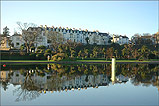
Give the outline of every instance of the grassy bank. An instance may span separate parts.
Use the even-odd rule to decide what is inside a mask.
[[[56,62],[57,61],[49,60],[51,61],[43,60],[1,60],[0,62],[3,63],[56,63]],[[104,62],[102,63],[107,62],[111,62],[111,60],[90,60],[86,59],[88,60],[70,60],[58,61],[57,63],[61,62],[61,63],[64,62],[62,63],[66,62],[68,63],[71,62],[69,63],[74,62],[80,63],[80,62],[84,63],[82,62],[90,63],[94,63],[92,62],[99,63],[97,62],[101,63]],[[158,59],[155,59],[151,60],[147,60],[143,61],[135,60],[117,60],[115,61],[121,63],[119,62],[123,63],[122,62],[124,63],[129,62],[127,63],[134,62],[142,63],[145,62],[158,62],[159,64],[159,59],[157,60]]]
[[[1,60],[0,62],[48,62],[47,60]],[[50,61],[49,62],[54,62],[52,60]]]

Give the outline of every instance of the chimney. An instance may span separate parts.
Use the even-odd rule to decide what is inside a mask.
[[[47,28],[47,25],[45,25],[45,28]]]
[[[43,25],[40,25],[41,28],[43,28]]]

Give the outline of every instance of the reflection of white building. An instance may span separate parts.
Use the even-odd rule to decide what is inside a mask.
[[[91,87],[95,87],[98,86],[96,87],[103,85],[108,85],[109,84],[109,80],[106,75],[99,75],[95,76],[91,75],[85,76],[87,75],[83,75],[81,76],[75,77],[75,79],[72,79],[68,81],[66,79],[66,81],[62,83],[62,86],[65,88],[76,88]]]
[[[14,72],[12,76],[11,75],[10,83],[14,84],[15,85],[23,84],[25,81],[27,77],[28,80],[29,77],[24,76],[19,73],[19,71],[15,71],[14,69]],[[31,80],[36,84],[34,85],[38,85],[38,86],[42,85],[47,82],[47,76],[49,75],[46,75],[42,77],[35,74],[34,73],[32,77],[31,75]]]
[[[129,79],[129,77],[126,77],[120,74],[121,75],[116,76],[117,83],[118,82],[127,82]]]
[[[0,71],[0,81],[4,81],[8,79],[9,77],[8,78],[9,71]]]
[[[39,76],[35,74],[34,73],[31,77],[31,79],[34,83],[34,85],[35,85],[43,90],[49,91],[53,90],[54,91],[65,90],[65,89],[69,90],[74,89],[81,89],[89,87],[92,87],[105,86],[109,84],[109,80],[107,76],[105,75],[99,75],[93,76],[95,75],[90,75],[86,76],[86,75],[79,76],[72,78],[71,79],[66,76],[58,77],[60,76],[54,76],[53,79],[50,79],[51,74],[46,74],[45,72],[45,76]],[[21,75],[19,71],[14,71],[14,72],[11,77],[10,82],[11,84],[16,85],[21,85],[27,80],[26,77],[26,76]],[[27,78],[29,78],[28,76]]]

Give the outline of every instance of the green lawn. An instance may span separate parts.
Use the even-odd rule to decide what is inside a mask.
[[[79,62],[112,62],[109,60],[110,61],[102,60],[76,60]],[[144,61],[132,60],[116,60],[116,62],[152,62],[150,61]],[[159,60],[158,59],[158,61],[159,61]]]
[[[75,60],[78,62],[110,62],[112,61],[102,60]]]
[[[32,62],[47,62],[45,63],[50,62],[55,62],[51,60],[50,61],[44,60],[1,60],[0,62],[29,62],[27,63]],[[154,60],[148,60],[144,61],[132,60],[116,60],[116,62],[148,62],[159,61],[159,58],[158,60],[156,59]],[[88,60],[75,60],[74,62],[111,62],[111,60],[106,61],[108,60],[90,60],[86,59]],[[60,62],[72,62],[74,61],[69,60],[67,61],[65,60]]]
[[[1,60],[0,62],[49,62],[47,60]],[[54,62],[52,60],[50,62]]]

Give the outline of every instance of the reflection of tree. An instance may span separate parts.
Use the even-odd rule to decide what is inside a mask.
[[[3,81],[1,84],[5,91],[9,88],[7,87],[8,85],[8,81],[3,82],[5,81]]]
[[[51,79],[47,81],[48,85],[48,88],[55,91],[57,90],[61,90],[59,88],[63,87],[60,85],[65,81],[68,79],[62,78],[56,75],[52,75]]]
[[[21,77],[20,74],[23,76],[24,81],[20,82],[17,83],[22,85],[18,88],[14,90],[14,94],[18,95],[16,101],[22,101],[31,100],[36,98],[40,96],[40,92],[42,89],[46,91],[48,90],[55,91],[60,91],[65,89],[69,89],[87,86],[86,84],[90,83],[91,81],[91,85],[89,84],[89,87],[102,86],[103,86],[103,83],[99,83],[99,81],[103,81],[105,79],[100,80],[98,80],[102,78],[100,76],[106,75],[109,81],[111,74],[111,65],[109,64],[58,64],[50,64],[51,69],[47,70],[47,66],[44,70],[44,67],[41,68],[36,66],[35,65],[34,70],[31,70],[27,71],[23,69],[20,69],[19,74],[20,75],[15,77],[19,78]],[[121,75],[124,77],[128,77],[131,78],[131,83],[134,85],[150,86],[148,85],[158,86],[158,75],[159,65],[143,64],[117,64],[117,67],[116,76]],[[83,83],[79,86],[80,85],[74,83],[75,79],[83,81]],[[40,78],[40,83],[37,83],[36,81],[36,77]],[[41,79],[42,81],[44,77],[45,81],[41,83]],[[11,79],[12,77],[17,74],[12,74]],[[7,85],[6,81],[3,85]],[[121,77],[121,81],[123,81],[122,79]],[[106,83],[109,84],[109,82]],[[39,82],[38,79],[37,80]]]
[[[6,91],[8,88],[9,83],[10,79],[10,75],[8,73],[8,78],[4,78],[4,80],[2,77],[2,80],[0,76],[0,86],[2,86],[2,88]]]
[[[153,63],[153,65],[149,64],[149,65],[145,64],[141,64],[137,65],[134,69],[131,70],[135,72],[131,74],[134,74],[134,76],[131,80],[132,84],[137,85],[135,86],[143,84],[141,85],[145,86],[148,86],[152,84],[152,81],[154,84],[156,81],[156,80],[153,82],[154,76],[156,76],[156,73],[159,68],[159,65],[155,65],[155,67]]]
[[[22,86],[18,88],[13,91],[13,93],[17,95],[18,96],[16,100],[17,102],[20,101],[32,100],[35,99],[40,96],[40,93],[38,92],[40,89],[38,86],[37,87],[31,77],[32,74],[31,71],[27,71],[24,82],[20,85]]]

